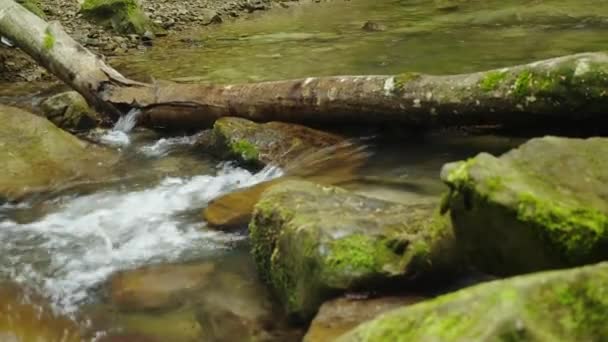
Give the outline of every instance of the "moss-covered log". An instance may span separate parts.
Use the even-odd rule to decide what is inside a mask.
[[[561,57],[514,67],[462,75],[436,76],[409,73],[397,75],[371,76],[340,76],[232,85],[158,83],[144,84],[126,79],[70,38],[56,23],[48,24],[11,0],[0,0],[0,31],[49,70],[82,94],[93,105],[113,115],[118,114],[117,107],[124,110],[135,107],[141,109],[143,123],[157,127],[197,128],[210,126],[217,118],[224,116],[240,116],[256,121],[276,121],[310,123],[397,123],[420,126],[437,126],[493,124],[569,123],[595,119],[606,121],[605,111],[608,106],[608,53],[586,53]]]

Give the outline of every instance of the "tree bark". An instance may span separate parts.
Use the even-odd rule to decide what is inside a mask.
[[[606,119],[605,111],[608,107],[608,53],[585,53],[561,57],[513,67],[461,75],[438,76],[409,73],[397,75],[314,77],[304,79],[232,85],[182,84],[162,81],[154,84],[145,84],[127,79],[67,35],[58,23],[46,23],[11,0],[0,0],[0,33],[8,37],[43,66],[79,92],[96,108],[114,118],[121,112],[134,107],[142,110],[141,123],[152,127],[197,129],[210,126],[217,118],[224,116],[238,116],[257,121],[277,121],[307,123],[322,123],[401,124],[421,126],[482,125],[488,124],[525,125],[539,123],[554,124]]]

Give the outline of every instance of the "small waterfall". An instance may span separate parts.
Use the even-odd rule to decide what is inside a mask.
[[[125,115],[121,116],[112,129],[100,137],[100,141],[105,144],[116,147],[121,147],[130,145],[131,142],[128,133],[132,131],[135,126],[136,126],[138,117],[142,112],[138,109],[132,109]]]

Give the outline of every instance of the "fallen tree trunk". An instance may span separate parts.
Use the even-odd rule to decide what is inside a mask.
[[[598,119],[605,120],[605,111],[608,107],[608,53],[586,53],[556,58],[524,65],[477,73],[447,76],[434,76],[409,73],[400,75],[323,77],[236,85],[180,84],[168,82],[145,84],[127,79],[67,35],[58,23],[46,23],[11,0],[0,0],[0,33],[8,37],[42,65],[83,95],[93,106],[114,118],[121,112],[134,108],[142,109],[141,123],[155,127],[180,128],[206,128],[221,116],[237,116],[259,121],[278,121],[308,123],[396,123],[425,126],[504,124],[532,124],[538,122],[554,123]]]

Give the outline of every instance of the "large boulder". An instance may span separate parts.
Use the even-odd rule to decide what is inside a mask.
[[[579,265],[608,259],[608,163],[608,138],[574,139],[546,137],[533,140],[499,157],[483,153],[467,161],[448,164],[442,169],[441,178],[450,188],[450,194],[445,203],[445,209],[449,209],[457,238],[474,264],[483,271],[499,275],[510,275],[525,272]]]
[[[608,262],[571,270],[546,272],[491,282],[469,288],[426,302],[388,312],[342,336],[338,341],[451,341],[604,341],[608,339],[608,325],[606,324],[608,308]]]
[[[329,342],[334,341],[339,337],[364,322],[368,321],[385,312],[422,301],[425,297],[417,296],[390,296],[392,297],[369,298],[349,298],[345,297],[339,298],[325,302],[320,308],[318,313],[311,323],[308,331],[304,338],[303,342]]]
[[[143,35],[147,32],[155,32],[160,30],[147,16],[143,11],[137,0],[85,0],[81,6],[81,12],[87,17],[101,24],[110,26],[117,32],[125,34],[136,34]]]
[[[88,144],[61,130],[45,119],[19,109],[0,105],[0,163],[2,170],[0,177],[0,200],[16,200],[26,195],[39,191],[44,191],[56,186],[64,185],[68,182],[103,177],[108,171],[108,167],[117,161],[117,156],[114,152]]]
[[[347,291],[381,290],[387,287],[398,287],[434,277],[446,277],[458,262],[453,255],[451,228],[445,217],[436,215],[433,205],[415,205],[407,206],[365,197],[348,192],[340,188],[293,180],[282,182],[264,192],[256,206],[249,228],[254,257],[263,278],[272,287],[289,314],[295,318],[310,319],[324,300]]]
[[[81,95],[74,91],[69,91],[52,96],[45,100],[41,104],[41,109],[47,118],[59,127],[69,130],[76,131],[91,129],[97,126],[101,122],[101,118],[89,106],[86,101]]]
[[[288,164],[305,152],[321,149],[335,145],[345,140],[343,137],[295,124],[275,122],[260,124],[245,119],[234,117],[224,117],[215,122],[211,139],[212,149],[216,154],[226,158],[234,158],[240,161],[258,166],[264,166],[269,164],[284,166]]]

